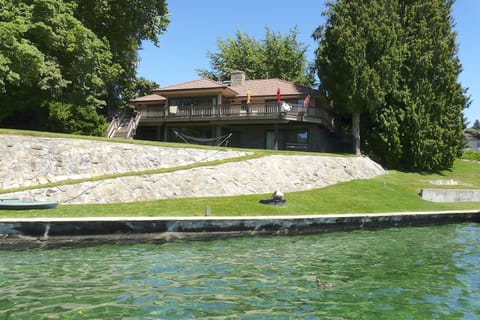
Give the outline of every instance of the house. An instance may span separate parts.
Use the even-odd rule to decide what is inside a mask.
[[[152,94],[134,99],[131,103],[135,108],[137,114],[127,121],[119,119],[117,125],[111,125],[109,136],[122,130],[138,139],[172,142],[207,142],[214,145],[226,145],[234,147],[288,150],[318,151],[322,152],[345,151],[345,145],[333,132],[333,121],[329,104],[316,90],[279,79],[246,80],[245,72],[235,70],[231,75],[231,80],[227,82],[219,82],[205,78],[155,89]]]

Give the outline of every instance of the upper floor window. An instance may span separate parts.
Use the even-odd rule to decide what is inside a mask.
[[[172,106],[179,106],[183,107],[192,106],[213,106],[217,105],[217,96],[204,96],[200,97],[188,97],[170,98],[169,101],[169,105]]]

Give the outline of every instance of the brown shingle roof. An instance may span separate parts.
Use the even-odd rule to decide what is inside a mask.
[[[207,78],[200,79],[182,83],[165,87],[158,88],[154,90],[155,93],[164,95],[168,97],[176,94],[182,92],[183,95],[186,92],[209,92],[213,92],[218,93],[222,92],[223,95],[233,97],[237,96],[238,94],[235,90],[231,88],[227,85]]]
[[[203,79],[194,80],[182,83],[155,89],[156,92],[167,91],[187,90],[200,89],[207,89],[226,88],[227,86],[216,81],[206,78],[201,78]]]
[[[250,80],[246,80],[243,86],[233,86],[219,82],[206,78],[195,80],[155,89],[154,92],[158,94],[162,93],[168,96],[168,92],[177,91],[202,90],[221,89],[225,89],[230,92],[231,95],[241,98],[246,97],[248,89],[250,91],[251,97],[261,97],[276,96],[278,87],[279,88],[282,96],[301,96],[309,94],[312,96],[317,96],[319,95],[317,91],[305,86],[297,85],[289,81],[283,80],[276,78],[272,79]]]
[[[247,80],[243,86],[236,86],[232,88],[238,92],[238,97],[246,97],[247,90],[249,90],[252,97],[267,96],[276,96],[277,92],[277,89],[280,89],[281,96],[298,96],[310,94],[312,96],[317,96],[318,92],[308,87],[297,85],[289,81],[279,79],[275,78],[275,79]]]
[[[160,95],[156,94],[149,94],[151,95],[141,96],[143,97],[138,97],[132,100],[132,102],[145,102],[162,101],[166,101],[166,98]]]

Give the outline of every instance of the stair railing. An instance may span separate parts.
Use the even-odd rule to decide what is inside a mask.
[[[119,126],[119,124],[118,117],[114,117],[110,123],[106,131],[106,137],[108,138],[112,138],[114,135]]]
[[[119,114],[118,114],[113,118],[108,127],[106,131],[106,137],[108,138],[112,138],[115,134],[115,133],[119,128],[123,120],[126,115],[126,111],[124,110]]]
[[[127,139],[132,138],[135,134],[141,118],[141,113],[136,111],[135,112],[135,116],[131,118],[128,126],[127,131],[126,137]]]

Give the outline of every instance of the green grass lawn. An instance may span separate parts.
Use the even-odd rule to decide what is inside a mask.
[[[93,205],[61,205],[55,210],[38,210],[18,211],[0,210],[0,217],[74,217],[97,216],[204,216],[206,208],[210,207],[210,216],[300,215],[313,214],[349,213],[398,212],[413,211],[462,210],[480,210],[480,202],[472,203],[434,203],[422,200],[418,194],[422,188],[447,188],[480,189],[480,162],[457,160],[452,169],[433,174],[406,173],[397,171],[390,171],[386,174],[369,180],[356,180],[309,191],[286,193],[287,206],[271,206],[260,204],[258,199],[270,197],[270,194],[227,197],[172,199],[145,202]],[[438,186],[431,183],[438,180],[455,180],[459,185]],[[257,156],[272,152],[254,150]],[[0,130],[0,134],[7,133],[6,130]],[[7,131],[18,135],[17,131]],[[282,152],[288,154],[294,153]]]

